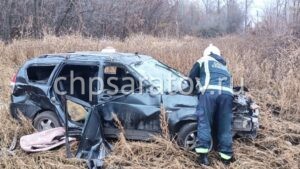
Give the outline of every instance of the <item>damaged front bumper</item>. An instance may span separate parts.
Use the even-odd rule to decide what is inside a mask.
[[[241,137],[246,138],[251,138],[253,139],[257,137],[257,131],[259,128],[259,106],[250,99],[248,98],[244,95],[236,95],[234,101],[235,104],[233,116],[233,133]]]

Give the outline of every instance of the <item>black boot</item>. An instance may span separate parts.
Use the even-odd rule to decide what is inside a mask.
[[[225,165],[231,165],[229,164],[235,161],[234,157],[231,157],[231,158],[227,160],[220,157],[221,162]]]
[[[210,164],[208,157],[208,154],[204,153],[200,153],[202,154],[199,154],[197,161],[198,163],[204,165],[209,166]]]

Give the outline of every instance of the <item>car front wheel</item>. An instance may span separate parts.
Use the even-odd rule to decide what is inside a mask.
[[[179,131],[177,135],[177,141],[178,145],[186,149],[187,150],[194,150],[196,148],[197,134],[197,123],[189,123],[185,125],[179,130]]]
[[[185,149],[190,151],[194,151],[197,145],[197,123],[193,122],[194,123],[188,123],[182,126],[178,133],[177,134],[177,144]],[[211,140],[211,145],[209,149],[210,152],[213,148],[217,148],[215,147],[213,147],[216,142],[215,138]],[[236,133],[234,130],[232,133],[232,135],[233,137]]]
[[[61,126],[58,120],[57,116],[54,112],[50,111],[44,111],[36,116],[33,122],[33,126],[39,131],[42,131],[58,127],[62,127]]]

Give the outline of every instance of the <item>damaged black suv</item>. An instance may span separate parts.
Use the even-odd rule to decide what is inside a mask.
[[[171,136],[177,140],[180,145],[188,149],[193,149],[195,145],[197,132],[196,131],[197,122],[195,113],[197,102],[197,97],[189,94],[184,94],[182,89],[187,89],[189,86],[186,77],[174,69],[148,56],[138,54],[122,53],[107,51],[101,52],[79,52],[43,55],[28,61],[21,67],[12,82],[13,88],[10,109],[13,117],[18,118],[18,114],[20,113],[33,120],[34,127],[41,131],[52,128],[61,126],[65,124],[65,119],[68,119],[68,126],[80,129],[84,128],[90,109],[97,107],[96,111],[100,115],[103,132],[106,138],[117,138],[120,130],[116,124],[116,116],[125,130],[125,135],[127,139],[138,140],[149,140],[153,135],[161,133],[160,118],[162,107],[164,108],[168,121],[168,125]],[[234,94],[233,121],[233,134],[243,137],[256,137],[256,133],[258,128],[258,109],[254,102],[246,96],[245,92],[241,91]],[[99,79],[103,80],[99,84]]]

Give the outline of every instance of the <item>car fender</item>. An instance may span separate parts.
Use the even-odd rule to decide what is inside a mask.
[[[169,122],[169,128],[171,132],[171,133],[176,134],[184,124],[186,124],[190,122],[197,122],[196,108],[192,108],[185,107],[181,108],[176,109],[178,110],[169,111],[171,110],[166,110],[168,114]]]

